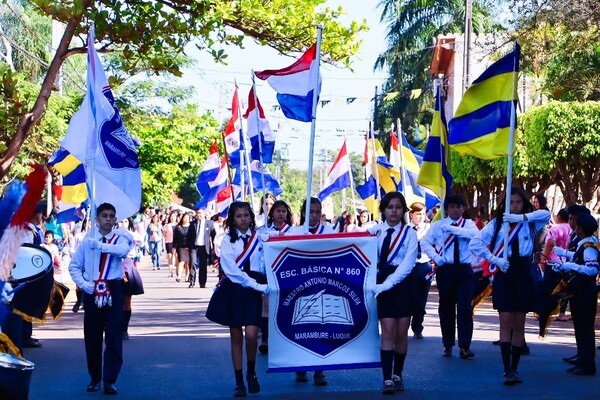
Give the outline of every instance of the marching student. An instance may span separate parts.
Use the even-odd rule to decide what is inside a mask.
[[[430,229],[421,241],[422,251],[433,261],[436,272],[436,279],[439,296],[439,305],[438,309],[444,349],[443,357],[452,357],[452,349],[455,344],[455,331],[458,330],[458,342],[461,359],[472,359],[475,355],[470,349],[473,331],[473,319],[471,303],[474,289],[474,273],[471,266],[471,254],[469,250],[469,241],[477,234],[478,230],[473,220],[462,218],[466,205],[464,199],[458,195],[449,195],[444,202],[444,207],[447,217],[432,224]]]
[[[291,210],[288,204],[282,200],[276,200],[271,206],[268,214],[267,223],[259,229],[259,234],[278,235],[284,235],[290,232],[293,228],[291,224]],[[261,342],[258,349],[261,354],[268,354],[268,327],[269,305],[269,300],[268,296],[264,296],[263,299],[261,321],[260,327],[261,333]],[[271,268],[270,265],[265,268]]]
[[[575,232],[579,239],[575,253],[557,246],[553,249],[557,256],[564,257],[573,262],[552,262],[552,268],[557,271],[574,273],[574,278],[570,280],[571,284],[568,290],[572,291],[571,308],[577,348],[577,356],[574,361],[575,365],[566,371],[575,375],[595,375],[596,371],[595,358],[595,336],[594,325],[597,308],[597,299],[596,278],[599,272],[598,255],[598,240],[594,235],[598,228],[598,224],[595,218],[589,214],[582,214],[577,217]]]
[[[221,281],[212,296],[205,316],[212,321],[230,328],[231,349],[235,376],[235,382],[234,397],[246,397],[246,388],[243,378],[243,344],[245,335],[247,362],[247,374],[248,392],[252,394],[260,392],[260,387],[256,374],[257,332],[261,320],[262,302],[262,295],[268,295],[269,289],[266,283],[265,269],[262,257],[262,247],[259,235],[255,231],[255,221],[254,214],[248,203],[235,201],[230,205],[227,218],[227,226],[228,230],[223,239],[221,246],[220,262],[225,276]]]
[[[322,210],[322,205],[319,199],[315,197],[311,197],[310,199],[308,223],[309,227],[309,233],[317,235],[318,234],[337,233],[330,225],[326,225],[321,222]],[[306,218],[306,200],[304,200],[300,212],[300,225],[294,228],[290,233],[299,235],[304,234],[304,225]],[[328,383],[322,370],[316,370],[313,375],[314,384],[317,386],[326,386]],[[301,383],[309,382],[308,381],[307,371],[297,371],[295,381]]]
[[[110,395],[117,394],[115,384],[123,364],[122,347],[122,337],[124,298],[124,288],[122,260],[128,255],[131,239],[113,230],[116,222],[116,209],[111,203],[102,203],[97,209],[95,233],[89,233],[74,254],[69,266],[69,271],[74,283],[83,290],[84,318],[84,338],[88,370],[91,380],[86,390],[91,393],[100,390],[100,382],[104,381],[104,393]],[[105,344],[104,357],[102,353],[103,346],[103,335]]]
[[[411,326],[415,339],[423,339],[423,324],[428,296],[431,284],[432,267],[430,263],[430,259],[421,249],[419,244],[417,259],[413,272],[413,286],[416,304],[415,305],[414,314],[411,321]],[[416,231],[419,242],[425,235],[429,231],[430,225],[426,220],[426,205],[420,202],[415,202],[410,205],[409,218],[409,226]]]
[[[408,210],[404,196],[398,192],[389,192],[383,198],[379,206],[383,222],[368,230],[378,234],[378,253],[377,284],[375,288],[375,297],[377,301],[378,318],[381,325],[381,348],[380,353],[383,376],[383,394],[390,394],[405,390],[402,375],[408,344],[408,330],[415,305],[411,274],[417,258],[418,248],[417,232],[407,224],[406,217]]]
[[[510,213],[505,212],[505,200],[500,203],[495,218],[482,229],[472,240],[468,248],[478,256],[484,258],[500,270],[494,275],[493,288],[493,307],[499,312],[500,328],[500,345],[504,371],[504,385],[512,385],[522,382],[518,374],[518,367],[525,340],[524,329],[526,313],[535,310],[536,303],[535,286],[531,265],[533,261],[532,256],[535,234],[550,221],[550,212],[542,209],[535,211],[531,203],[522,189],[513,187],[510,194]],[[504,235],[507,230],[509,239],[508,254],[508,261],[503,258],[504,250]]]

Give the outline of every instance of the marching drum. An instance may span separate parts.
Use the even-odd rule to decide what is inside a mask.
[[[34,364],[28,360],[4,353],[0,353],[0,398],[4,400],[15,400],[28,399],[31,377],[32,372],[34,368]]]
[[[14,296],[11,302],[14,309],[28,316],[42,320],[49,304],[52,290],[54,284],[53,263],[52,257],[49,251],[41,247],[29,244],[23,244],[19,249],[17,257],[16,264],[11,273],[13,280]]]

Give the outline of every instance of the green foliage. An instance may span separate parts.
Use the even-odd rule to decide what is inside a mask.
[[[306,197],[307,171],[304,171],[290,168],[288,162],[283,161],[281,166],[279,183],[284,191],[280,197],[290,206],[292,212],[300,214],[300,210],[302,203]],[[275,172],[272,169],[271,172]]]
[[[528,178],[532,179],[537,175],[547,175],[553,178],[554,182],[559,185],[568,204],[580,200],[587,202],[591,200],[600,184],[600,102],[573,103],[559,102],[551,102],[546,105],[530,109],[523,117],[522,125],[525,132],[525,154],[530,161],[528,165]]]
[[[126,125],[130,132],[141,140],[142,144],[138,151],[140,163],[142,170],[143,204],[155,206],[164,206],[170,203],[173,192],[181,188],[184,183],[194,182],[199,174],[214,138],[219,136],[218,123],[210,114],[200,115],[198,108],[194,104],[185,106],[174,106],[170,113],[151,112],[147,114],[129,111],[123,118]],[[188,205],[193,201],[188,190],[186,194]]]

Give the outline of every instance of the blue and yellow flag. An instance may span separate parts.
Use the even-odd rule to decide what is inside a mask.
[[[453,118],[448,125],[449,130],[448,141],[450,147],[462,155],[471,155],[484,159],[496,159],[508,154],[511,114],[513,107],[516,107],[520,48],[517,42],[514,50],[493,64],[480,76],[473,82],[464,95]]]
[[[48,164],[54,167],[63,177],[63,182],[61,194],[59,200],[68,204],[80,204],[89,198],[86,182],[86,177],[84,165],[66,149],[62,148],[49,157]]]
[[[434,192],[438,196],[445,196],[449,194],[451,189],[452,177],[449,171],[449,149],[447,141],[447,133],[443,102],[440,88],[438,87],[436,95],[435,109],[433,117],[432,125],[429,139],[426,146],[420,171],[417,180],[418,184],[427,188]]]

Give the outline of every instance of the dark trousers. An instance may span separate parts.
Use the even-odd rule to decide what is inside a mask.
[[[444,265],[437,269],[436,278],[439,296],[439,305],[438,310],[442,335],[443,347],[452,347],[455,343],[455,323],[458,330],[458,341],[459,347],[465,348],[469,348],[471,343],[473,331],[473,321],[471,304],[474,287],[474,274],[470,264],[463,264],[455,265],[452,264],[448,265]]]
[[[584,368],[590,368],[595,369],[595,333],[594,326],[597,307],[597,292],[594,281],[591,280],[577,289],[571,301],[571,311],[573,322],[577,347],[577,358],[578,356],[577,366]]]
[[[414,292],[413,297],[415,301],[415,307],[411,322],[411,328],[414,333],[422,333],[424,317],[426,313],[426,306],[431,283],[427,276],[431,271],[431,265],[428,263],[416,263],[416,264],[412,271],[413,277],[413,290]]]
[[[207,280],[207,254],[206,249],[204,245],[200,246],[195,246],[191,249],[190,254],[190,285],[194,286],[196,279],[196,274],[198,277],[198,283],[201,287],[205,287]]]
[[[115,383],[123,364],[122,349],[123,305],[123,280],[109,280],[108,284],[112,299],[112,306],[105,306],[99,309],[94,301],[95,295],[84,293],[83,300],[85,313],[84,318],[84,337],[88,371],[92,381],[97,382],[103,381],[109,383]],[[103,344],[103,335],[105,344],[104,357],[102,353]]]

